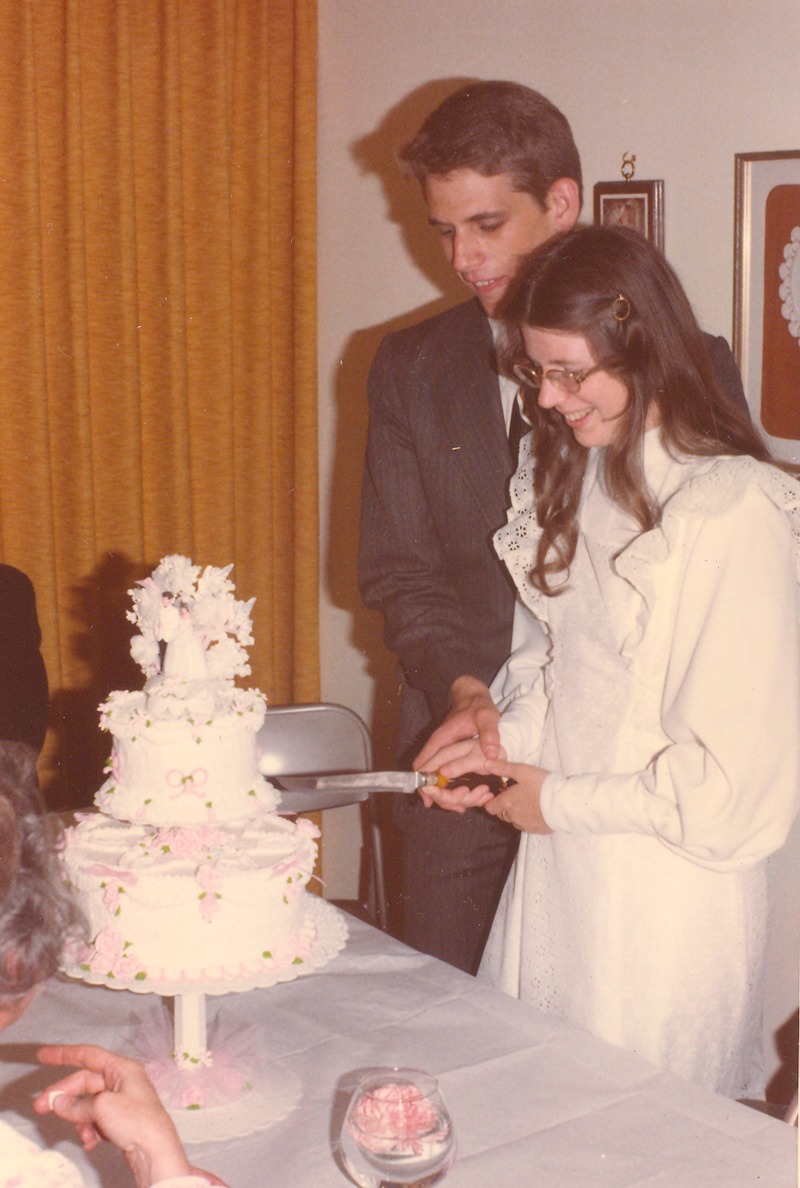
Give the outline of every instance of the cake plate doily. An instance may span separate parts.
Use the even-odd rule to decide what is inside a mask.
[[[248,1063],[248,1028],[226,1035],[218,1020],[216,1032],[208,1033],[206,1018],[206,996],[240,993],[294,980],[322,968],[344,948],[348,933],[346,921],[336,908],[322,899],[309,895],[307,917],[317,932],[310,952],[301,963],[278,969],[274,968],[232,979],[187,985],[147,979],[143,981],[103,976],[75,965],[64,965],[63,973],[87,983],[174,999],[174,1018],[169,1024],[164,1013],[150,1015],[135,1037],[135,1056],[143,1061],[184,1142],[217,1141],[242,1136],[277,1123],[295,1108],[303,1094],[299,1077],[276,1061],[253,1064]]]

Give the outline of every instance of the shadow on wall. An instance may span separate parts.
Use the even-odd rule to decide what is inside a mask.
[[[775,1057],[779,1062],[779,1066],[769,1080],[766,1092],[766,1101],[784,1106],[790,1102],[797,1088],[798,1080],[798,1030],[799,1016],[796,1010],[773,1035]]]
[[[466,296],[439,248],[435,232],[429,227],[424,203],[416,180],[406,175],[397,163],[396,154],[416,133],[427,116],[448,96],[474,79],[467,77],[453,77],[427,82],[407,95],[386,114],[375,130],[351,144],[352,155],[363,174],[374,174],[380,180],[386,204],[386,219],[400,228],[408,255],[418,269],[433,285],[452,297],[450,304]],[[418,321],[420,317],[409,317],[407,324]]]
[[[360,513],[360,486],[367,430],[367,376],[378,345],[387,333],[407,327],[449,308],[467,296],[442,254],[428,222],[417,182],[401,173],[395,154],[416,132],[427,115],[445,98],[471,79],[455,77],[427,82],[394,105],[373,131],[351,144],[352,153],[362,172],[380,178],[386,202],[387,221],[400,227],[409,256],[423,274],[444,296],[381,324],[355,331],[348,339],[330,381],[335,395],[337,413],[335,458],[332,479],[328,530],[329,550],[323,566],[327,592],[333,605],[348,612],[352,624],[350,642],[367,657],[374,688],[372,711],[372,734],[376,767],[393,767],[396,761],[399,679],[395,659],[383,645],[381,616],[364,608],[357,587],[358,526]]]
[[[767,1101],[787,1104],[798,1086],[798,965],[800,950],[800,914],[797,910],[797,872],[800,867],[800,817],[791,829],[784,847],[769,859],[770,881],[770,916],[765,977],[765,1023],[766,1037]]]
[[[88,807],[104,778],[103,769],[108,760],[110,745],[109,737],[99,729],[98,707],[112,689],[141,689],[144,677],[130,655],[130,643],[134,628],[125,616],[132,604],[128,590],[154,567],[132,561],[124,555],[111,553],[82,582],[71,589],[73,618],[80,626],[73,643],[74,651],[91,675],[88,684],[78,688],[57,690],[51,694],[50,724],[56,739],[54,768],[46,773],[45,783],[48,806],[53,811]]]

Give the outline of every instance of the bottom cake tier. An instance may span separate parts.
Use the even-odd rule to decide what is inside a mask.
[[[305,891],[316,857],[316,827],[301,819],[295,823],[271,815],[237,824],[160,828],[134,825],[99,814],[88,814],[66,832],[63,860],[66,872],[80,899],[88,925],[86,943],[70,945],[65,956],[65,972],[88,981],[168,994],[193,989],[213,994],[297,977],[305,963],[331,959],[331,946],[319,932],[320,913],[310,910],[315,898]],[[328,928],[335,952],[344,942],[341,928]]]

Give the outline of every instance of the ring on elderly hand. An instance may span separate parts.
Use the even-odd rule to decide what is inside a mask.
[[[507,810],[503,809],[500,815],[502,820],[506,822],[509,820]]]
[[[48,1098],[48,1106],[51,1112],[53,1109],[55,1100],[59,1097],[68,1095],[62,1090],[54,1090],[49,1093]]]

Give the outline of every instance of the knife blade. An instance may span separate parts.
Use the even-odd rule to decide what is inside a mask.
[[[395,792],[409,794],[421,788],[436,786],[443,788],[467,787],[471,789],[485,784],[495,794],[513,785],[515,781],[494,775],[482,775],[475,773],[467,773],[449,781],[435,773],[426,773],[403,771],[385,771],[381,772],[361,772],[320,775],[271,775],[267,772],[263,773],[271,782],[288,791],[306,791],[338,793],[351,789],[358,789],[370,792]]]

